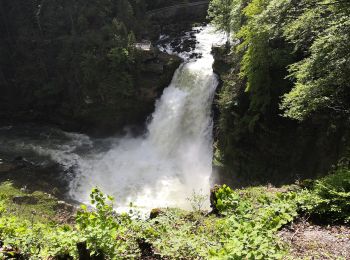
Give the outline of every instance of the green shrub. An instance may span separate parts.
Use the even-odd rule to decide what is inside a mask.
[[[116,214],[111,203],[113,198],[104,195],[97,189],[93,189],[91,196],[91,202],[95,209],[89,210],[86,206],[82,206],[82,210],[77,213],[76,220],[76,225],[63,225],[50,220],[54,213],[52,210],[55,200],[42,193],[32,193],[38,200],[38,205],[21,205],[21,208],[16,209],[12,202],[12,197],[23,194],[9,183],[5,183],[0,186],[0,239],[10,250],[2,255],[7,257],[16,256],[20,256],[26,259],[45,259],[56,256],[79,258],[77,246],[78,243],[83,243],[90,254],[95,255],[101,254],[107,259],[128,259],[137,258],[139,251],[132,233],[128,233],[131,225],[131,220],[129,216]],[[29,215],[29,210],[31,207],[36,210]],[[24,214],[20,214],[16,211],[22,209]]]
[[[268,195],[266,189],[260,188],[256,188],[235,192],[224,186],[220,191],[219,196],[225,204],[220,208],[227,209],[232,209],[231,214],[227,214],[228,217],[217,222],[218,235],[223,246],[219,248],[211,248],[209,252],[212,258],[217,259],[282,259],[286,251],[282,242],[277,238],[276,233],[282,226],[292,221],[297,215],[296,193],[292,192],[284,193],[272,193]],[[248,194],[254,194],[250,197]]]
[[[81,206],[82,210],[78,212],[76,217],[77,227],[83,242],[85,242],[88,250],[89,250],[91,255],[103,255],[109,259],[130,258],[134,257],[138,252],[136,245],[135,240],[127,235],[128,228],[131,223],[131,218],[127,215],[117,215],[113,209],[112,203],[114,199],[112,197],[104,195],[101,191],[94,187],[90,195],[91,199],[91,204],[97,209],[89,211],[85,205]],[[134,255],[128,253],[134,251]]]
[[[215,204],[220,214],[219,218],[216,214],[205,215],[197,209],[191,213],[178,209],[162,209],[162,213],[151,219],[133,218],[125,214],[117,214],[113,209],[113,198],[105,195],[99,189],[93,189],[90,196],[92,207],[82,206],[76,217],[76,225],[63,225],[48,221],[43,221],[39,218],[31,218],[26,215],[11,215],[12,208],[8,208],[9,199],[16,195],[16,191],[9,183],[0,188],[0,240],[12,247],[12,254],[18,254],[30,259],[45,259],[55,256],[71,256],[74,260],[79,258],[77,244],[83,244],[91,255],[102,255],[106,259],[136,259],[140,257],[140,250],[169,259],[282,259],[287,253],[285,245],[276,235],[281,228],[298,217],[298,210],[302,209],[307,212],[324,217],[332,221],[349,221],[350,171],[343,169],[314,183],[313,189],[296,190],[291,192],[286,189],[268,189],[264,187],[253,187],[235,191],[225,185],[215,187]],[[149,248],[139,248],[138,241],[144,241]],[[44,197],[40,203],[48,203],[51,207],[52,201],[45,201]],[[12,195],[1,196],[1,192]],[[201,206],[202,200],[201,196],[199,200]],[[46,207],[36,207],[42,209]]]
[[[215,193],[215,198],[213,202],[213,203],[215,207],[221,215],[225,215],[230,211],[234,210],[239,204],[239,196],[229,187],[226,185],[222,185],[224,186],[218,187],[216,188]]]
[[[321,179],[316,181],[311,191],[305,191],[301,197],[301,206],[304,211],[310,213],[320,219],[329,222],[341,222],[350,223],[350,170],[345,168],[336,170],[338,171]]]

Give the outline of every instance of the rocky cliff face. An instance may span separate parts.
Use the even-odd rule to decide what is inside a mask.
[[[19,0],[15,0],[8,2],[1,2],[0,8],[0,125],[27,122],[54,124],[66,130],[85,132],[95,134],[114,134],[120,132],[127,125],[142,125],[148,115],[152,113],[155,101],[165,87],[170,83],[173,73],[181,62],[179,58],[152,50],[147,53],[142,51],[135,50],[135,43],[143,39],[143,33],[150,29],[145,7],[144,1],[130,2],[121,0],[100,2],[96,1],[47,1],[42,5],[31,3],[24,4]]]
[[[191,1],[173,1],[173,3],[166,1],[162,4],[154,5],[153,9],[149,10],[147,14],[150,22],[150,28],[148,36],[154,40],[158,40],[159,35],[169,35],[173,37],[177,37],[181,33],[186,31],[190,31],[193,25],[200,24],[207,22],[207,13],[209,2],[197,0]]]
[[[73,129],[78,129],[83,132],[86,132],[93,135],[108,135],[117,133],[122,134],[125,126],[137,134],[143,131],[147,117],[151,115],[154,110],[154,106],[156,101],[161,95],[165,87],[169,85],[172,79],[174,73],[182,61],[179,57],[160,52],[153,47],[151,50],[139,50],[137,56],[137,61],[134,66],[130,69],[133,78],[132,95],[128,98],[124,96],[120,102],[102,105],[100,103],[96,104],[92,101],[85,100],[84,104],[78,109],[79,113],[71,120]]]
[[[155,46],[161,34],[168,34],[174,39],[192,27],[193,23],[205,19],[206,9],[189,9],[185,12],[176,11],[170,19],[148,19],[144,5],[135,3],[130,6],[123,6],[120,0],[97,5],[94,0],[88,3],[78,0],[76,6],[65,2],[48,2],[43,7],[27,4],[23,7],[20,0],[15,0],[1,5],[2,11],[0,15],[0,67],[0,125],[29,122],[52,124],[69,131],[76,131],[99,135],[122,133],[125,126],[133,126],[140,131],[147,117],[153,112],[155,101],[170,82],[175,71],[181,62],[178,57],[158,52],[155,48],[148,51],[134,51],[133,44],[144,39],[151,40]],[[38,13],[38,7],[40,11],[40,27],[32,15]],[[169,5],[169,1],[161,1],[161,8]],[[187,45],[196,44],[192,38]],[[174,1],[170,4],[176,4],[181,1]],[[158,3],[153,8],[159,8]],[[12,23],[9,17],[14,17]]]
[[[182,61],[179,57],[160,52],[155,49],[148,51],[138,51],[135,64],[129,68],[132,83],[129,96],[121,95],[119,100],[118,97],[103,101],[97,90],[90,91],[88,95],[83,92],[79,92],[73,95],[66,93],[70,98],[75,97],[74,101],[67,99],[53,110],[42,110],[30,109],[26,106],[21,107],[14,104],[13,98],[7,98],[1,105],[0,119],[2,125],[10,124],[20,122],[45,122],[45,124],[53,124],[65,130],[83,132],[95,135],[106,135],[122,133],[125,126],[129,126],[138,131],[142,131],[144,123],[149,115],[153,112],[156,99],[159,98],[164,88],[170,84],[174,73]]]

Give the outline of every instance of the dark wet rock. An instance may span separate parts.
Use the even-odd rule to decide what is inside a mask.
[[[154,61],[157,60],[158,50],[156,49],[152,49],[150,50],[138,50],[138,54],[139,62],[144,63],[146,63],[150,61]]]
[[[143,67],[143,72],[145,72],[155,74],[161,75],[164,71],[164,64],[155,62],[151,62],[147,64],[148,65]]]
[[[200,53],[193,53],[190,55],[190,59],[198,59],[202,57],[203,55]]]
[[[154,219],[161,215],[163,213],[162,209],[156,208],[154,209],[152,209],[150,213],[150,219]]]
[[[21,161],[25,159],[21,156],[18,156],[14,158],[14,161]]]
[[[190,30],[182,31],[182,32],[175,35],[170,34],[167,36],[163,36],[157,43],[157,45],[163,48],[166,48],[166,46],[170,46],[172,48],[172,52],[174,53],[178,53],[186,56],[190,59],[194,59],[201,58],[203,54],[199,53],[194,53],[194,51],[198,42],[196,39],[196,33],[200,32],[202,30],[198,29],[192,29],[194,30]]]
[[[217,199],[216,195],[217,191],[222,187],[219,185],[215,185],[210,191],[210,206],[212,209],[211,213],[214,214],[218,215],[219,213],[219,211],[216,206],[217,204]]]
[[[162,259],[160,255],[155,253],[153,248],[152,244],[147,241],[143,238],[138,238],[137,241],[138,244],[141,252],[141,258],[139,259],[144,259],[148,260],[155,259]]]
[[[12,163],[2,162],[0,164],[0,174],[2,173],[9,172],[16,169],[16,165]]]
[[[15,196],[15,198],[14,196],[12,200],[13,202],[14,203],[20,205],[25,204],[30,205],[34,205],[38,203],[38,199],[32,196]]]
[[[17,158],[16,156],[12,162],[14,165],[16,169],[24,168],[27,167],[34,166],[36,165],[32,162],[28,160],[22,156],[17,156]]]
[[[70,260],[74,259],[73,257],[67,254],[63,254],[65,255],[59,255],[52,258],[48,258],[50,259],[55,260]]]
[[[190,36],[186,35],[188,36],[183,36],[180,38],[176,38],[171,41],[170,44],[174,52],[181,53],[186,52],[190,52],[194,50],[197,43],[196,39],[194,38],[187,38]]]
[[[132,74],[133,90],[132,98],[128,98],[128,102],[124,102],[120,103],[112,101],[102,106],[90,105],[85,105],[77,115],[76,122],[83,122],[79,127],[84,128],[78,131],[87,133],[94,136],[106,136],[118,134],[123,135],[127,134],[125,126],[133,128],[142,133],[145,129],[145,123],[150,114],[154,111],[154,107],[156,100],[160,97],[164,90],[170,83],[173,77],[174,73],[182,62],[182,59],[174,55],[170,55],[165,53],[161,53],[155,49],[151,50],[137,50],[135,62],[130,70]],[[99,100],[99,95],[89,96],[93,100]]]
[[[192,51],[195,47],[195,46],[197,43],[197,41],[196,40],[191,38],[192,39],[186,39],[184,40],[182,46],[183,44],[183,48],[182,50],[186,52],[188,52]]]
[[[167,87],[171,81],[174,73],[181,63],[182,59],[174,55],[170,55],[165,53],[155,52],[153,58],[149,60],[145,61],[140,64],[140,72],[135,82],[139,87],[139,93],[140,105],[144,104],[145,106],[142,105],[145,118],[142,121],[154,110],[154,101],[160,97],[165,87]],[[147,110],[146,108],[147,103]]]
[[[173,39],[173,40],[170,44],[172,48],[176,48],[180,45],[182,41],[181,42],[181,38],[177,38]]]
[[[43,191],[52,194],[61,199],[65,198],[65,195],[69,187],[68,182],[69,184],[68,174],[66,174],[61,166],[55,162],[49,163],[31,162],[23,158],[16,158],[22,160],[2,159],[0,165],[0,182],[10,181],[14,186],[26,193],[30,193],[36,191]],[[1,158],[13,158],[12,156],[4,154],[0,154]]]
[[[77,246],[79,258],[81,260],[103,260],[105,259],[103,253],[101,252],[100,251],[98,255],[91,256],[90,252],[87,248],[86,242],[80,242],[82,243],[78,243]]]

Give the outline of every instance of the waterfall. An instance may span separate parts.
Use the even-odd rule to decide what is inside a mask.
[[[188,208],[188,199],[194,191],[198,193],[209,194],[212,165],[212,129],[211,106],[218,81],[212,69],[213,59],[210,53],[212,45],[222,38],[209,27],[205,27],[197,36],[196,51],[201,53],[202,57],[198,59],[185,61],[177,70],[170,85],[165,89],[163,94],[156,104],[155,111],[150,122],[147,127],[147,135],[138,138],[126,137],[115,140],[109,151],[91,156],[80,160],[77,174],[71,185],[71,196],[79,201],[88,200],[90,189],[96,186],[101,188],[103,192],[115,196],[117,204],[122,207],[126,207],[131,203],[136,206],[148,208],[159,207],[177,207]]]
[[[172,81],[156,104],[154,112],[151,116],[148,124],[146,134],[137,138],[129,136],[121,138],[93,139],[83,134],[69,133],[51,127],[17,126],[11,126],[0,128],[0,153],[16,156],[20,155],[37,165],[49,165],[52,161],[62,166],[63,172],[59,174],[52,172],[52,179],[60,178],[69,183],[69,195],[74,199],[80,202],[89,203],[89,195],[92,188],[98,186],[104,193],[115,196],[117,209],[124,210],[132,203],[142,209],[149,209],[157,207],[173,207],[190,208],[188,199],[192,196],[193,192],[209,195],[210,183],[212,168],[212,129],[211,106],[218,81],[212,69],[213,58],[210,52],[213,44],[225,41],[221,34],[215,33],[211,27],[207,26],[198,31],[196,35],[197,42],[195,52],[201,55],[193,55],[186,53],[179,53],[185,60],[175,73]],[[167,47],[165,51],[172,52],[171,47]],[[201,58],[191,59],[192,55]]]

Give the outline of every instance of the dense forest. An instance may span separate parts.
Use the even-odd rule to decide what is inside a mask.
[[[217,60],[215,68],[222,77],[223,83],[216,102],[219,113],[217,124],[216,162],[218,167],[223,169],[237,186],[249,183],[282,183],[297,179],[325,174],[331,166],[344,157],[343,164],[348,157],[349,145],[349,82],[350,69],[349,18],[350,6],[348,1],[318,1],[313,0],[285,1],[260,0],[248,1],[234,0],[230,1],[212,1],[208,14],[216,25],[232,36],[231,47],[214,49]]]
[[[146,17],[147,3],[143,1],[126,0],[110,1],[36,1],[26,2],[18,0],[14,1],[1,1],[0,12],[0,81],[1,98],[0,117],[9,121],[37,121],[53,123],[65,128],[80,131],[98,130],[102,132],[109,129],[116,131],[126,125],[138,124],[144,121],[148,114],[152,112],[154,100],[159,94],[159,90],[167,85],[179,63],[179,59],[153,54],[145,54],[136,50],[134,45],[137,41],[154,38],[152,26]],[[165,65],[162,72],[154,71],[146,63],[153,59]],[[147,79],[147,73],[160,78],[157,82]],[[162,0],[156,5],[152,3],[153,8],[161,7]]]
[[[158,0],[0,0],[0,259],[215,259],[251,260],[260,259],[350,259],[350,2],[346,0]],[[72,197],[73,178],[93,168],[102,172],[90,171],[97,176],[77,184],[78,188],[95,179],[125,193],[140,192],[139,181],[144,181],[147,194],[163,201],[169,191],[175,202],[186,189],[175,190],[175,185],[186,186],[191,179],[191,195],[185,198],[187,209],[180,206],[153,208],[131,202],[126,207],[122,198],[134,194],[106,194],[102,187],[93,188],[88,199]],[[208,154],[211,184],[205,195],[199,188],[202,180],[196,178],[197,170],[204,170],[205,158]],[[207,88],[198,88],[203,91],[212,90],[213,94],[190,92],[203,82],[197,80],[207,79]],[[135,175],[122,175],[122,169],[137,168],[140,162],[142,170]],[[190,6],[168,14],[161,10],[179,5]],[[189,176],[171,183],[172,174],[182,177],[181,166]],[[211,39],[225,36],[226,44],[212,44]],[[190,113],[205,102],[203,112]],[[203,58],[205,50],[200,39],[209,46],[207,56]],[[201,8],[189,5],[195,2],[203,2]],[[161,11],[158,17],[150,16],[156,9]],[[121,135],[130,126],[132,134]],[[189,96],[197,101],[192,103],[184,98]],[[201,153],[209,145],[209,152]],[[159,156],[154,151],[161,147]],[[214,60],[212,65],[202,64]]]

